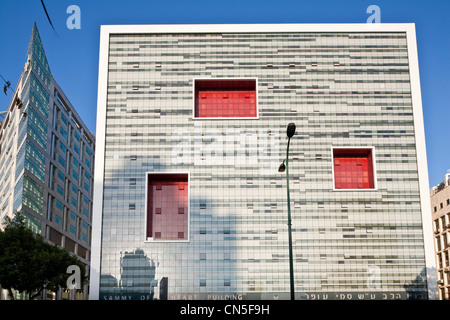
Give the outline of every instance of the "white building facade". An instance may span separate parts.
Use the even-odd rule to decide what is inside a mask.
[[[296,123],[296,131],[290,142],[289,166],[295,299],[435,299],[436,293],[435,272],[425,144],[415,32],[414,24],[342,24],[337,25],[265,24],[259,25],[175,25],[101,26],[96,165],[94,195],[90,299],[288,299],[290,282],[287,220],[286,173],[278,173],[278,166],[286,157],[287,123]]]

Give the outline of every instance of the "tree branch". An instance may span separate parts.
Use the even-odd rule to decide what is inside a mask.
[[[35,294],[31,294],[30,292],[29,296],[29,300],[32,300],[37,297],[42,293],[43,289],[42,286]]]

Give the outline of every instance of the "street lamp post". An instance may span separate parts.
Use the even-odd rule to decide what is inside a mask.
[[[289,253],[290,275],[290,294],[291,300],[295,300],[294,276],[293,263],[292,235],[291,220],[290,198],[289,181],[289,171],[288,167],[289,157],[289,152],[290,138],[294,135],[296,127],[294,123],[289,123],[287,129],[287,133],[288,141],[286,153],[286,158],[280,166],[278,172],[282,172],[286,171],[287,187],[287,193],[288,215],[288,225],[289,247]]]

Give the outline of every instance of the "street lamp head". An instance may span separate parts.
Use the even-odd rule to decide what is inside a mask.
[[[296,128],[295,124],[293,123],[289,123],[287,129],[287,134],[288,138],[290,138],[294,135]]]
[[[285,162],[284,159],[282,163],[279,167],[278,172],[284,172],[286,168],[284,162]]]

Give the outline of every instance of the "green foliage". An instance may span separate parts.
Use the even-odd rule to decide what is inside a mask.
[[[26,227],[24,218],[19,212],[12,220],[8,218],[4,226],[4,230],[0,232],[0,283],[3,289],[7,289],[11,298],[13,299],[13,289],[19,292],[27,294],[30,300],[39,296],[45,287],[49,290],[57,292],[58,286],[65,289],[67,278],[71,275],[66,273],[68,266],[73,265],[79,265],[81,272],[81,279],[83,283],[85,279],[85,270],[84,266],[76,257],[71,255],[67,250],[47,243],[41,235],[35,233]]]

